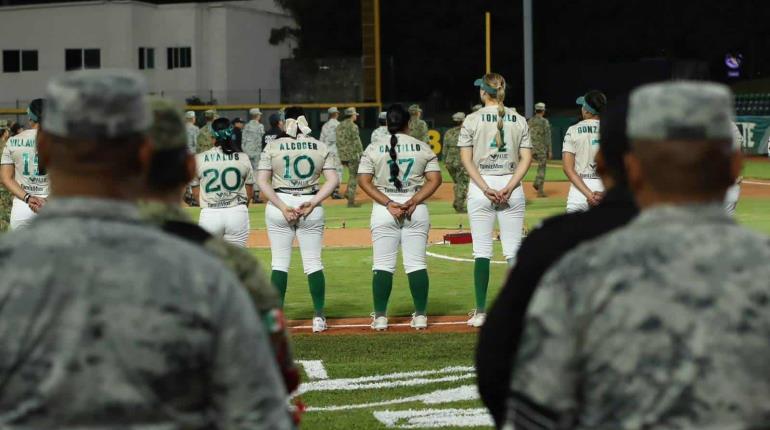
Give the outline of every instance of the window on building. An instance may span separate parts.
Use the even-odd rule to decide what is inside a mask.
[[[12,73],[16,73],[22,71],[38,71],[38,50],[3,50],[2,54],[3,60],[3,72]]]
[[[22,71],[38,71],[38,50],[22,50],[21,53],[21,57]]]
[[[192,68],[191,47],[168,47],[167,50],[167,69],[184,68]]]
[[[140,47],[138,49],[139,69],[154,69],[155,64],[154,59],[154,48],[148,48]]]
[[[65,49],[65,70],[70,71],[70,70],[87,69],[98,69],[101,67],[100,56],[100,49]]]

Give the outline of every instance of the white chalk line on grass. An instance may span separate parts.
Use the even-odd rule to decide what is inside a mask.
[[[757,185],[770,186],[770,182],[760,182],[745,180],[741,183],[746,184]]]
[[[341,324],[333,325],[329,324],[327,328],[364,328],[371,327],[371,324]],[[432,326],[437,325],[463,325],[467,323],[466,321],[452,321],[448,322],[433,322],[428,324]],[[290,326],[289,329],[310,329],[313,327],[310,325],[305,325],[301,326]],[[388,327],[396,326],[403,327],[410,326],[410,323],[390,323]]]
[[[302,366],[309,379],[328,379],[328,375],[322,360],[294,360]]]
[[[475,385],[465,385],[460,387],[435,391],[425,394],[382,401],[358,404],[336,405],[332,406],[310,407],[306,409],[309,412],[336,411],[343,410],[369,408],[405,403],[420,402],[427,404],[434,404],[449,403],[458,401],[475,400],[479,398],[478,391]]]
[[[304,383],[299,387],[298,394],[314,391],[360,390],[358,389],[379,388],[371,384],[386,383],[383,387],[398,386],[403,385],[386,385],[389,384],[398,384],[409,381],[413,383],[418,380],[422,383],[443,382],[438,379],[425,379],[425,376],[461,374],[452,376],[453,377],[462,376],[461,380],[469,376],[473,377],[474,368],[471,366],[451,366],[439,369],[407,372],[401,372],[352,378],[343,378],[312,381]]]
[[[428,428],[461,427],[494,426],[494,422],[485,408],[475,408],[471,409],[431,409],[415,410],[381,411],[374,412],[375,418],[389,428]]]
[[[464,262],[475,262],[475,260],[473,259],[454,257],[438,254],[431,252],[426,252],[426,255],[432,257],[451,261]],[[495,264],[508,264],[504,261],[490,261],[490,263]]]

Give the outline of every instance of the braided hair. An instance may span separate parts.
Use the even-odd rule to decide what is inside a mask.
[[[506,114],[504,103],[506,86],[505,79],[500,75],[496,73],[490,73],[483,76],[484,83],[491,88],[496,90],[494,94],[488,93],[490,97],[494,98],[498,104],[498,117],[497,126],[498,130],[496,134],[495,139],[498,149],[504,146],[503,137],[503,131],[505,112]]]
[[[389,154],[391,158],[390,169],[391,180],[395,186],[397,190],[401,191],[403,187],[403,183],[399,178],[399,167],[397,161],[397,157],[396,146],[398,142],[397,133],[405,131],[408,127],[410,116],[409,112],[400,104],[394,104],[387,109],[386,116],[387,129],[391,136],[390,143]]]
[[[226,118],[218,118],[212,122],[211,126],[212,130],[212,135],[214,138],[217,146],[221,147],[223,152],[228,155],[236,152],[240,152],[241,137],[241,133],[240,129],[234,127],[230,121]]]

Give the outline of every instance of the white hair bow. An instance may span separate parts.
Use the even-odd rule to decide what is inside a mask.
[[[312,131],[308,124],[305,116],[299,116],[296,120],[292,118],[286,120],[285,125],[286,134],[296,138],[299,129],[303,135],[309,135]]]

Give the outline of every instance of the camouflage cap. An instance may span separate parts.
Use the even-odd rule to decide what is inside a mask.
[[[4,119],[0,119],[0,128],[6,128],[10,125],[9,124],[8,120]]]
[[[355,107],[348,107],[350,108],[346,108],[344,112],[345,116],[347,116],[358,115],[358,114]]]
[[[330,107],[329,109],[328,107],[327,113],[330,114],[338,113],[339,111],[337,107]]]
[[[196,115],[194,111],[187,111],[185,114],[185,118],[189,119],[193,119],[197,116]]]
[[[465,113],[461,112],[457,112],[452,115],[452,120],[456,122],[463,122],[465,118]]]
[[[253,108],[249,110],[249,115],[254,116],[258,115],[262,115],[262,113],[260,109],[258,108]]]
[[[149,100],[149,108],[152,114],[153,120],[150,129],[150,139],[156,151],[172,150],[182,148],[187,148],[187,141],[186,130],[181,110],[174,101],[158,97],[151,97]]]
[[[540,103],[536,103],[534,107],[536,111],[543,111],[547,108],[546,107],[545,103],[539,102]]]
[[[65,73],[53,78],[48,84],[46,113],[42,126],[46,132],[61,137],[85,139],[112,139],[138,133],[146,133],[151,123],[150,113],[147,107],[145,96],[147,89],[144,77],[134,71],[103,69],[99,70],[87,70]]]
[[[733,96],[728,87],[720,84],[690,81],[679,81],[645,85],[634,90],[630,97],[628,115],[627,134],[630,139],[663,140],[732,140]]]
[[[206,110],[204,113],[205,118],[209,119],[214,118],[218,115],[217,114],[216,110]]]
[[[475,104],[471,109],[472,112],[475,112],[481,109],[482,109],[483,106],[480,104]]]
[[[412,113],[422,112],[422,110],[418,104],[412,104],[414,105],[410,105],[408,109],[408,112],[414,114]]]
[[[378,119],[381,120],[386,120],[387,118],[387,112],[383,112],[385,111],[378,113]]]

